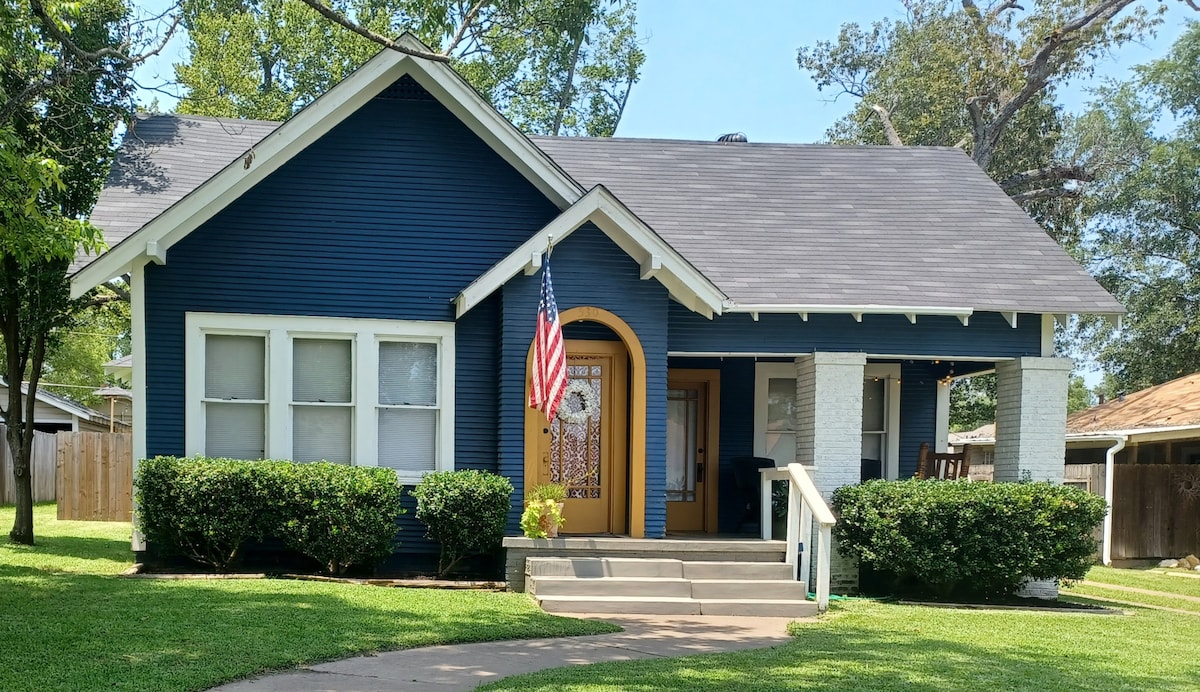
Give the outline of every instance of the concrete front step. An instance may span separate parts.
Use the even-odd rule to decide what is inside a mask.
[[[675,559],[605,558],[588,557],[580,558],[531,557],[526,560],[526,576],[531,577],[567,577],[590,578],[611,577],[672,578],[679,579],[683,578],[683,562]]]
[[[540,605],[546,612],[571,613],[692,615],[752,616],[773,617],[808,617],[817,615],[817,604],[806,601],[782,600],[712,599],[637,597],[565,596],[545,596],[538,599]]]
[[[525,587],[548,612],[624,614],[727,615],[801,617],[816,614],[815,604],[807,602],[807,588],[805,583],[791,579],[791,567],[783,563],[716,561],[685,561],[672,559],[591,557],[583,558],[531,557],[527,559]]]
[[[550,576],[538,576],[528,578],[529,592],[540,598],[544,596],[591,596],[624,597],[692,598],[692,583],[687,580],[678,578],[621,577],[585,578]]]
[[[789,580],[694,579],[690,581],[692,598],[703,600],[711,599],[754,600],[795,600],[802,601],[807,598],[807,586],[804,582]]]

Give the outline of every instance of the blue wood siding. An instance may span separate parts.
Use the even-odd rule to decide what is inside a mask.
[[[554,249],[552,267],[554,288],[560,312],[575,306],[597,306],[616,314],[634,330],[642,344],[647,359],[647,423],[646,536],[661,537],[665,531],[665,465],[667,306],[669,300],[666,290],[654,280],[641,281],[639,266],[594,226],[588,225],[575,232]],[[523,493],[524,445],[524,402],[527,352],[533,337],[541,274],[530,276],[518,275],[503,287],[502,349],[500,375],[500,470],[518,486],[508,528],[515,532]],[[566,334],[588,338],[603,338],[604,330],[590,327],[564,330]]]
[[[454,295],[559,213],[556,207],[413,81],[405,77],[168,251],[168,264],[146,266],[148,414],[147,447],[149,455],[184,453],[184,313],[194,311],[452,321]],[[494,429],[494,415],[478,418],[485,407],[495,410],[495,395],[483,362],[494,356],[498,324],[497,301],[477,307],[458,327],[459,359],[467,364],[459,378],[482,376],[484,381],[459,394],[457,414],[462,424]],[[495,468],[495,446],[480,429],[457,434],[460,466]]]
[[[762,314],[756,323],[749,314],[729,314],[709,320],[674,303],[670,307],[669,351],[691,353],[804,353],[816,351],[840,351],[903,355],[999,357],[1041,356],[1041,317],[1036,315],[1021,315],[1014,329],[997,313],[974,314],[965,328],[955,317],[920,316],[914,325],[901,315],[864,315],[861,324],[848,315],[810,315],[807,323],[794,314]]]
[[[454,295],[555,216],[558,208],[411,80],[405,77],[168,251],[168,264],[146,266],[147,382],[147,450],[150,455],[184,453],[184,314],[190,311],[452,321]],[[499,295],[477,307],[456,324],[456,467],[497,470],[497,362],[499,350],[500,300]],[[409,513],[401,517],[400,553],[428,553],[435,550],[412,515],[413,500],[404,499]]]
[[[899,465],[899,475],[901,479],[911,477],[916,471],[919,449],[922,442],[934,444],[936,432],[936,414],[937,380],[947,374],[946,365],[936,365],[928,361],[904,362],[901,366]]]

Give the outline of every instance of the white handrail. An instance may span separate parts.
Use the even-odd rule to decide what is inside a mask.
[[[806,468],[797,463],[791,463],[784,469],[776,469],[771,473],[764,473],[762,478],[763,538],[770,538],[768,511],[771,505],[770,481],[783,475],[789,483],[786,546],[786,562],[791,565],[794,579],[798,579],[801,574],[808,580],[814,551],[816,559],[816,584],[814,589],[819,612],[824,612],[828,606],[830,591],[831,532],[836,519],[813,482]],[[811,540],[814,521],[818,526],[818,535],[815,550],[808,544]],[[801,554],[798,547],[802,541],[807,545]]]

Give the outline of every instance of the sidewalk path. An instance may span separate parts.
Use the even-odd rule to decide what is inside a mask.
[[[793,619],[707,616],[686,617],[641,615],[609,616],[583,616],[611,621],[625,628],[624,632],[601,635],[440,646],[383,653],[304,667],[292,671],[229,684],[215,689],[220,692],[383,692],[387,691],[446,692],[470,689],[513,675],[569,665],[687,655],[770,647],[789,641],[785,626]]]
[[[1093,587],[1138,594],[1174,599],[1196,603],[1200,603],[1200,597],[1140,588],[1086,580],[1080,580],[1080,584]]]

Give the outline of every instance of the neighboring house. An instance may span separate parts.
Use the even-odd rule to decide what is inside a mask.
[[[66,398],[59,396],[39,387],[35,398],[34,425],[35,430],[50,433],[66,431],[89,431],[108,432],[111,421],[107,415]],[[0,381],[0,401],[7,402],[8,387]],[[27,396],[28,387],[22,383],[22,394]],[[127,431],[127,426],[118,423],[119,431]]]
[[[1074,313],[1117,315],[1124,310],[959,149],[528,137],[516,130],[448,67],[386,50],[283,124],[147,114],[134,121],[91,220],[104,229],[111,250],[98,258],[81,258],[72,281],[76,296],[117,275],[131,275],[135,458],[163,454],[334,461],[393,467],[409,485],[434,469],[473,468],[502,473],[517,487],[509,528],[515,533],[524,487],[553,478],[572,481],[566,512],[570,532],[661,538],[669,531],[738,531],[747,511],[734,483],[737,459],[754,455],[816,466],[815,482],[824,494],[867,475],[910,476],[922,441],[946,440],[949,375],[996,369],[1001,395],[998,470],[1060,479],[1063,434],[1069,361],[1053,354],[1053,316]],[[551,241],[554,284],[574,380],[593,390],[600,405],[581,423],[547,422],[525,404],[542,264]],[[401,555],[430,551],[410,513],[403,518]],[[584,398],[572,395],[564,410],[577,411]]]
[[[1104,527],[1102,558],[1106,564],[1117,558],[1181,557],[1175,554],[1200,549],[1200,514],[1189,503],[1200,498],[1200,372],[1113,399],[1067,417],[1064,456],[1067,480],[1106,498],[1113,510]],[[986,464],[995,451],[995,425],[984,425],[974,431],[950,434],[952,445],[971,444],[973,463]]]
[[[105,375],[124,387],[128,387],[132,382],[133,359],[131,354],[112,360],[104,364],[103,368]]]

